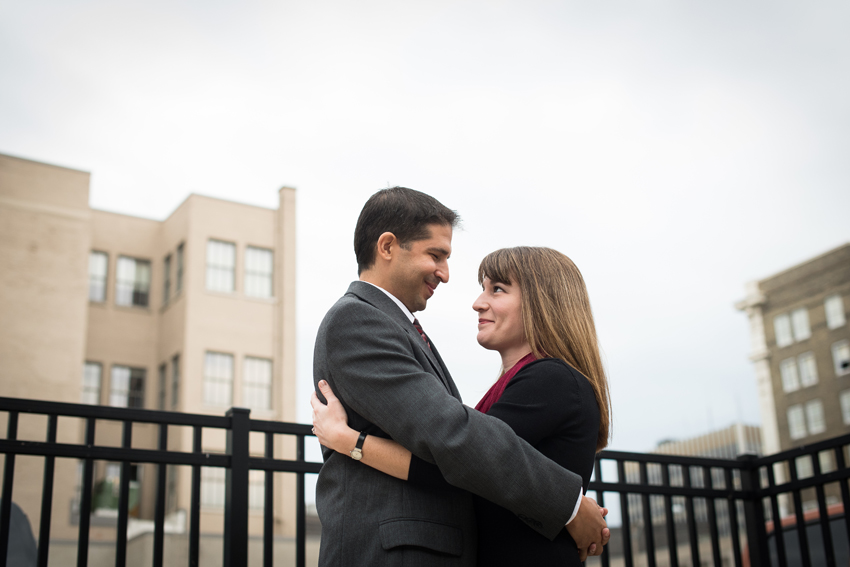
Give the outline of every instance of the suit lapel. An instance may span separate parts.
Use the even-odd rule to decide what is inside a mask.
[[[433,372],[453,395],[458,396],[454,386],[442,361],[433,349],[433,341],[430,349],[406,315],[383,291],[368,283],[360,281],[355,281],[350,284],[348,291],[379,309],[398,322],[426,357],[431,365]]]

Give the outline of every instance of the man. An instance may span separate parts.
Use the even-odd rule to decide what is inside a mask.
[[[412,313],[423,310],[440,283],[448,283],[452,230],[459,220],[456,214],[428,195],[401,187],[381,190],[367,201],[357,222],[354,241],[359,278],[330,310],[318,330],[314,354],[314,384],[326,379],[347,411],[350,426],[366,434],[392,438],[423,459],[437,464],[447,481],[458,489],[436,489],[402,481],[359,463],[363,434],[349,456],[323,449],[325,461],[317,485],[317,507],[323,528],[319,565],[343,567],[354,565],[475,566],[476,542],[472,492],[510,510],[530,526],[551,540],[566,526],[582,551],[593,545],[593,554],[599,554],[609,535],[595,502],[581,495],[581,478],[557,465],[517,437],[505,423],[460,404],[460,395],[434,344],[427,338]]]

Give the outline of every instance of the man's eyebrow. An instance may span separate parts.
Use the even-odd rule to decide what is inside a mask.
[[[450,252],[444,248],[438,247],[431,247],[427,250],[430,252],[438,252],[443,255],[448,256],[450,255]]]

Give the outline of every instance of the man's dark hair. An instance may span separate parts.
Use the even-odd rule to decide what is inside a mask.
[[[364,206],[357,221],[354,238],[354,246],[358,267],[358,274],[370,268],[375,262],[377,241],[381,234],[388,232],[393,233],[403,248],[409,249],[410,243],[430,237],[429,225],[436,224],[455,228],[460,220],[459,215],[446,207],[436,199],[424,193],[404,187],[394,187],[381,190],[371,196]]]

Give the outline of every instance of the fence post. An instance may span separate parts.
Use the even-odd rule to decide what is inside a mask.
[[[248,513],[249,457],[250,410],[245,408],[232,408],[225,413],[232,421],[226,437],[226,453],[231,456],[230,467],[226,469],[225,490],[225,505],[224,548],[223,567],[247,567],[248,553]]]
[[[748,494],[743,499],[750,565],[754,567],[767,564],[769,557],[763,502],[757,493],[760,487],[759,467],[754,464],[758,456],[751,454],[738,455],[737,461],[741,464],[742,491]]]

